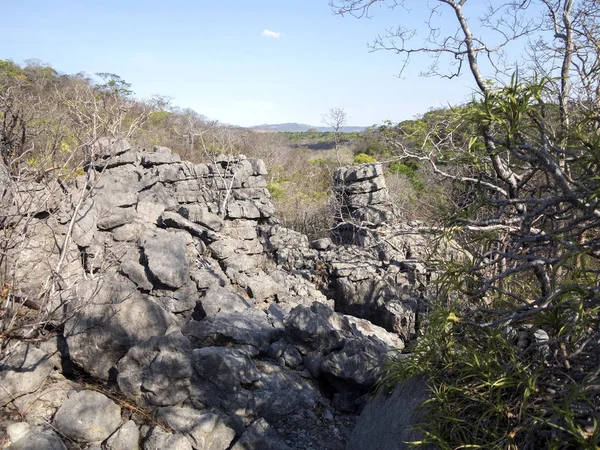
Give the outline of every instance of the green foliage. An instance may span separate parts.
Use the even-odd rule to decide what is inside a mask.
[[[497,88],[459,110],[453,122],[461,134],[435,142],[436,162],[452,173],[467,173],[474,181],[485,180],[493,187],[472,184],[468,206],[450,211],[443,238],[459,239],[472,256],[443,263],[436,281],[437,296],[422,323],[421,336],[407,356],[388,364],[381,387],[387,389],[412,376],[427,376],[431,398],[425,405],[427,416],[421,427],[425,437],[415,447],[430,443],[444,449],[467,448],[506,449],[597,449],[600,442],[599,413],[600,396],[594,387],[599,382],[600,320],[600,264],[596,255],[600,251],[598,201],[598,138],[589,113],[572,111],[570,126],[559,127],[556,105],[546,104],[546,80],[523,81],[514,76],[509,84]],[[390,170],[411,177],[420,169],[396,162]],[[519,182],[508,188],[505,172],[514,173]],[[560,129],[562,134],[548,135],[547,129]],[[542,331],[549,337],[539,341],[535,336]],[[421,149],[429,143],[420,141]],[[562,177],[563,166],[568,177]]]
[[[428,316],[427,331],[419,340],[409,357],[389,364],[382,382],[382,388],[389,389],[411,377],[427,373],[431,396],[425,405],[428,423],[421,426],[425,434],[423,441],[412,443],[416,447],[422,444],[434,444],[444,449],[461,448],[467,443],[469,448],[503,449],[516,448],[515,443],[522,439],[537,422],[532,417],[538,405],[530,404],[530,398],[539,388],[540,366],[531,363],[529,358],[512,342],[511,337],[498,328],[486,329],[463,323],[454,309],[440,305]]]
[[[390,164],[388,171],[393,174],[402,175],[406,177],[415,191],[419,192],[423,192],[425,189],[425,184],[418,172],[419,164],[418,166],[418,161],[412,160],[407,160],[405,161],[395,161]]]
[[[378,161],[373,157],[367,154],[363,153],[358,153],[354,158],[353,164],[356,165],[368,163],[374,163]]]
[[[26,80],[26,76],[24,71],[16,64],[10,60],[0,60],[0,76],[6,76],[16,78],[14,79]]]
[[[267,189],[268,189],[272,197],[276,200],[281,200],[284,198],[285,192],[284,188],[277,182],[272,182],[267,185]]]
[[[131,84],[122,79],[121,77],[113,73],[96,73],[95,75],[102,79],[103,84],[98,85],[99,90],[120,96],[128,96],[133,94],[133,91],[131,89]]]

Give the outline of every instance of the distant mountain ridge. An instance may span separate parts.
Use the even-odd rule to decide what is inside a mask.
[[[261,132],[304,132],[313,129],[322,132],[332,131],[331,127],[320,126],[320,127],[296,123],[283,123],[281,124],[265,124],[248,127],[250,129]],[[363,131],[368,127],[362,126],[344,126],[339,130],[343,132],[361,132]]]

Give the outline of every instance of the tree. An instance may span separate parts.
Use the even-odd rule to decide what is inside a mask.
[[[599,152],[597,107],[600,96],[598,72],[599,10],[597,1],[507,1],[496,7],[492,2],[485,14],[473,22],[465,0],[440,0],[427,3],[429,19],[425,44],[419,43],[417,30],[401,26],[378,37],[372,45],[373,50],[390,50],[402,55],[401,72],[415,53],[427,53],[433,60],[425,74],[453,78],[468,70],[478,88],[478,95],[445,125],[446,133],[414,132],[412,141],[401,129],[387,134],[400,159],[420,160],[442,178],[473,188],[471,202],[446,219],[444,234],[461,240],[473,257],[447,263],[440,277],[438,303],[432,306],[426,329],[412,356],[390,367],[387,382],[426,371],[430,378],[432,398],[425,441],[449,448],[471,445],[493,448],[596,448],[600,439],[597,393],[590,388],[599,382],[600,312],[600,205]],[[375,4],[404,8],[417,2],[361,0],[334,0],[329,3],[338,14],[368,15]],[[533,42],[535,54],[510,61],[502,51],[520,38]],[[484,40],[482,30],[490,31]]]
[[[342,107],[332,107],[328,113],[322,115],[322,123],[331,127],[333,130],[335,145],[336,156],[338,164],[341,166],[341,162],[339,152],[339,147],[341,130],[347,121],[347,115]]]

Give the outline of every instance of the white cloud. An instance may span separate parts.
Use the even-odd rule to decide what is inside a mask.
[[[142,51],[143,52],[138,52],[134,54],[129,58],[131,62],[136,65],[151,65],[157,63],[157,58],[155,54],[150,52],[146,52]]]
[[[272,38],[279,38],[281,35],[281,33],[269,30],[270,29],[266,29],[262,31],[262,36]]]

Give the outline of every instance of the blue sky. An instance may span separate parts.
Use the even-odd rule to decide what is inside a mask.
[[[29,59],[38,59],[64,73],[114,72],[132,84],[137,97],[149,97],[155,93],[170,97],[174,105],[192,108],[212,119],[243,126],[267,123],[297,122],[319,125],[322,114],[332,107],[343,107],[349,116],[349,125],[371,125],[387,120],[398,121],[410,118],[431,108],[462,102],[471,95],[473,83],[469,77],[447,80],[418,77],[427,64],[417,59],[400,80],[397,76],[400,64],[398,56],[390,52],[369,53],[367,44],[385,29],[397,24],[407,11],[375,8],[371,19],[357,19],[333,15],[326,0],[230,0],[226,1],[186,0],[157,1],[153,0],[28,0],[21,2],[5,2],[0,15],[0,27],[7,38],[0,40],[0,59],[11,59],[20,64]],[[424,16],[414,16],[411,20],[418,26],[424,26]]]

